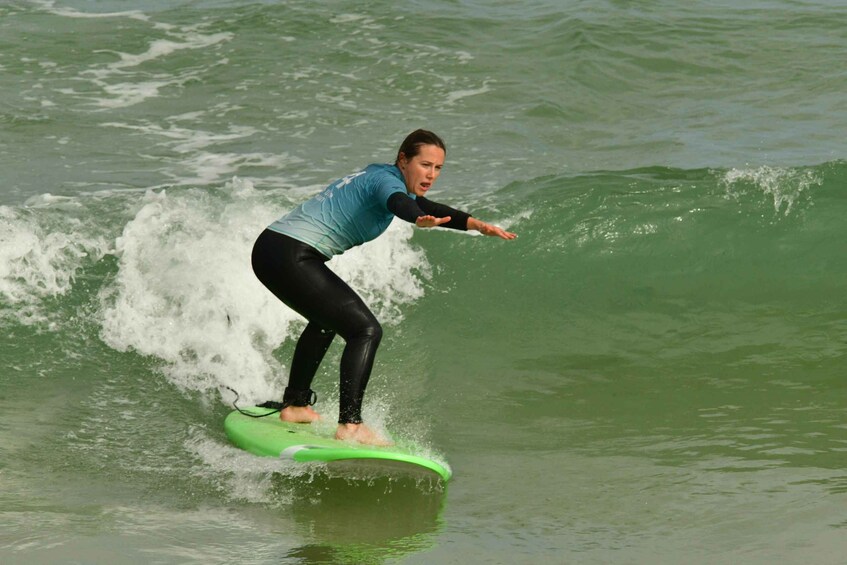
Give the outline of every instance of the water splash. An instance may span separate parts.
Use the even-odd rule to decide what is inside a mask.
[[[251,247],[264,226],[285,211],[264,192],[255,190],[250,182],[234,178],[220,193],[196,189],[171,192],[149,192],[134,218],[125,227],[115,246],[119,260],[117,276],[101,293],[102,340],[119,351],[131,350],[164,361],[166,376],[182,390],[206,391],[224,385],[237,389],[245,402],[278,397],[285,380],[279,377],[284,368],[271,352],[281,343],[298,335],[303,320],[269,293],[254,276],[250,263]],[[420,278],[428,275],[429,267],[422,252],[410,246],[411,227],[395,224],[383,237],[334,259],[329,265],[356,290],[384,322],[393,323],[401,318],[400,305],[415,300],[424,293]]]
[[[85,265],[98,260],[110,251],[109,241],[101,234],[92,233],[91,227],[78,214],[72,199],[57,197],[46,194],[29,200],[26,208],[0,207],[0,301],[14,307],[12,311],[19,322],[27,324],[45,320],[46,314],[37,306],[45,299],[66,294],[72,287],[78,271]]]
[[[751,184],[764,194],[772,197],[775,212],[788,216],[803,193],[807,191],[813,186],[822,185],[822,178],[810,169],[784,168],[765,166],[752,169],[738,169],[734,168],[726,172],[722,180],[728,194],[734,197],[743,192],[744,185]]]

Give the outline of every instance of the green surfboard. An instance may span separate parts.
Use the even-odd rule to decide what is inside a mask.
[[[369,469],[379,472],[382,468],[387,475],[392,469],[413,474],[434,475],[446,482],[453,474],[448,466],[423,456],[414,454],[408,449],[396,446],[384,447],[369,446],[337,440],[330,435],[324,435],[312,425],[287,423],[280,420],[277,413],[261,407],[251,407],[231,412],[225,419],[224,426],[226,434],[231,442],[238,447],[259,456],[274,457],[301,462],[340,462],[366,464]],[[270,414],[264,417],[251,417],[241,412],[257,415]]]

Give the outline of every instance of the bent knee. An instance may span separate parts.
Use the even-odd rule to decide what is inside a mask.
[[[378,343],[381,339],[383,334],[383,330],[379,322],[370,310],[360,301],[345,304],[340,310],[338,318],[338,323],[332,327],[346,342],[357,340]]]
[[[381,325],[378,321],[374,320],[360,329],[359,335],[373,341],[377,342],[381,341],[383,334],[383,330]]]
[[[383,330],[379,322],[374,319],[364,320],[352,327],[342,336],[347,341],[365,341],[377,344],[381,341],[383,334]]]

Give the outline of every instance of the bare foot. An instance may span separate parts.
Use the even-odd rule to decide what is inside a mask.
[[[339,424],[335,435],[336,439],[347,441],[351,441],[364,444],[378,446],[390,446],[394,443],[383,437],[377,432],[362,424],[351,424]]]
[[[320,415],[313,410],[311,406],[287,406],[280,411],[280,420],[293,423],[310,423],[321,419]]]

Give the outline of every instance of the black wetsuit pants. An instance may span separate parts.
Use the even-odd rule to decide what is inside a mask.
[[[378,321],[356,292],[326,266],[327,258],[311,246],[282,234],[266,229],[258,238],[252,251],[252,265],[257,278],[280,300],[307,319],[308,323],[297,343],[292,361],[289,380],[283,400],[284,404],[306,406],[311,396],[311,384],[318,367],[336,334],[340,335],[346,342],[341,361],[340,374],[340,400],[339,423],[361,423],[361,409],[364,393],[373,365],[375,354],[382,336],[382,329]]]

